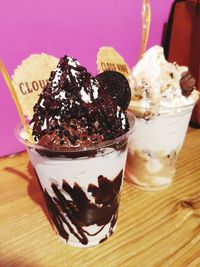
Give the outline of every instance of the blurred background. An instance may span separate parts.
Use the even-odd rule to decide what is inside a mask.
[[[138,59],[141,34],[141,14],[142,0],[86,0],[82,1],[74,0],[59,0],[55,1],[51,0],[0,0],[0,57],[4,62],[11,76],[17,66],[22,63],[20,62],[32,54],[46,53],[55,56],[59,58],[66,54],[76,58],[93,74],[97,74],[96,57],[98,51],[101,46],[112,46],[122,55],[130,67],[134,66]],[[11,154],[24,150],[24,148],[16,139],[14,133],[19,118],[13,101],[1,75],[0,77],[0,156]],[[152,14],[150,31],[147,48],[157,44],[164,44],[167,56],[170,56],[170,42],[172,34],[172,28],[175,2],[171,0],[160,1],[156,0],[150,0]],[[174,55],[171,54],[171,60],[174,60]],[[184,2],[196,2],[194,1],[181,1]]]

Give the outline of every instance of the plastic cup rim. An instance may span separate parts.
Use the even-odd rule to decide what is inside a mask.
[[[183,105],[170,107],[166,107],[162,109],[160,109],[160,107],[158,107],[158,111],[155,106],[149,107],[143,107],[131,104],[131,101],[128,108],[129,112],[134,112],[132,111],[144,113],[152,112],[159,115],[166,114],[170,114],[172,112],[177,113],[182,112],[189,109],[189,108],[193,108],[195,106],[199,99],[199,97],[192,103],[191,103]]]
[[[29,148],[45,151],[47,151],[57,153],[63,152],[65,153],[69,152],[70,153],[76,152],[74,153],[81,152],[90,151],[100,149],[107,148],[120,143],[126,139],[128,139],[129,135],[134,131],[135,127],[135,116],[129,111],[124,112],[126,113],[129,123],[130,126],[128,131],[124,134],[114,139],[98,143],[98,144],[82,148],[83,147],[77,147],[69,148],[62,146],[62,149],[56,149],[40,146],[42,145],[35,144],[31,142],[23,137],[22,136],[23,130],[24,130],[21,123],[18,124],[15,131],[16,138],[24,145]]]

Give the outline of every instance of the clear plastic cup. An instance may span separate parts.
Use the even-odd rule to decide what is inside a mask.
[[[168,109],[154,116],[151,110],[147,111],[134,107],[130,105],[129,111],[136,115],[135,131],[130,136],[128,153],[125,177],[127,181],[133,184],[140,189],[150,191],[155,191],[163,189],[167,187],[172,183],[176,170],[177,159],[182,147],[187,130],[193,108],[194,108],[196,101],[194,104]]]
[[[88,247],[97,245],[110,237],[116,228],[120,198],[120,194],[125,168],[128,146],[128,137],[133,130],[134,122],[134,118],[132,114],[127,114],[130,125],[130,130],[125,134],[113,140],[101,143],[94,146],[80,149],[80,148],[56,150],[52,150],[30,143],[24,136],[23,129],[18,129],[18,137],[21,142],[26,145],[27,151],[38,176],[51,219],[56,232],[58,235],[66,244],[77,247]]]

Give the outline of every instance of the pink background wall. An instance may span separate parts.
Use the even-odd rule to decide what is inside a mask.
[[[72,0],[8,0],[0,0],[0,58],[2,58],[11,76],[15,68],[25,58],[34,53],[45,53],[60,57],[67,54],[76,58],[94,74],[96,74],[96,57],[99,47],[104,46],[113,46],[124,58],[131,67],[135,64],[138,56],[141,30],[141,12],[142,0]],[[22,145],[15,139],[14,132],[15,127],[19,120],[17,112],[8,90],[1,76],[0,77],[0,156],[10,154],[24,149]],[[161,39],[164,23],[167,22],[172,0],[159,1],[157,0],[151,0],[152,18],[148,47],[161,43]]]

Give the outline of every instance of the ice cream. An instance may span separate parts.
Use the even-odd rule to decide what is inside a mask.
[[[147,51],[133,69],[130,77],[130,81],[131,91],[132,97],[130,105],[135,109],[139,108],[140,111],[142,109],[148,112],[150,109],[154,113],[159,113],[166,112],[168,109],[181,107],[187,105],[193,104],[198,98],[198,92],[194,89],[189,96],[185,96],[181,87],[180,80],[185,92],[187,88],[185,88],[188,84],[189,88],[187,89],[192,89],[190,84],[186,83],[186,80],[191,81],[191,77],[187,75],[182,80],[182,75],[188,71],[188,68],[184,66],[179,66],[178,64],[174,63],[167,62],[164,56],[163,48],[159,46],[154,46]],[[194,88],[195,83],[193,79],[192,84]]]
[[[194,88],[194,80],[188,72],[188,68],[180,66],[175,63],[169,63],[165,58],[163,52],[163,48],[158,46],[154,46],[147,51],[133,69],[130,76],[131,96],[131,101],[128,109],[135,114],[137,118],[134,132],[131,136],[127,164],[126,176],[128,180],[134,183],[140,188],[148,190],[157,190],[169,185],[172,181],[175,171],[177,157],[181,149],[187,129],[192,110],[200,94]]]
[[[81,247],[86,247],[96,245],[104,241],[112,234],[116,227],[121,187],[124,173],[127,151],[127,145],[128,137],[133,127],[133,117],[117,104],[116,99],[110,95],[107,85],[100,77],[95,78],[76,60],[65,55],[59,62],[56,70],[52,72],[47,85],[41,94],[38,101],[34,107],[34,114],[30,124],[36,144],[32,144],[27,140],[22,129],[20,133],[21,141],[26,144],[29,155],[42,187],[47,206],[53,222],[54,227],[60,238],[69,245]]]

